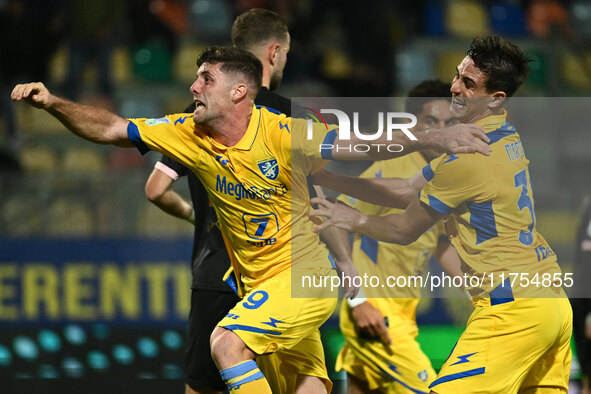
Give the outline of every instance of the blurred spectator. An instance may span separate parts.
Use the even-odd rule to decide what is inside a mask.
[[[56,49],[62,32],[62,22],[56,0],[7,0],[0,3],[0,56],[0,112],[4,125],[5,135],[0,138],[0,166],[3,170],[19,168],[16,158],[20,140],[13,108],[10,99],[10,92],[13,86],[17,83],[29,80],[47,81],[49,60]]]
[[[578,292],[574,294],[575,298],[570,299],[573,309],[573,333],[575,341],[577,353],[583,377],[583,394],[591,394],[591,386],[589,381],[591,374],[591,300],[583,288],[587,286],[586,282],[590,276],[591,272],[591,196],[587,196],[584,201],[582,211],[581,219],[577,233],[576,253],[574,274],[575,288]]]
[[[89,60],[94,61],[97,69],[99,93],[111,98],[113,89],[111,75],[111,60],[114,47],[116,28],[121,25],[124,14],[124,2],[116,0],[66,0],[63,4],[63,8],[66,19],[67,31],[67,36],[69,44],[69,64],[64,89],[66,95],[73,100],[77,100],[80,93],[81,80],[86,64]]]
[[[177,7],[162,0],[128,0],[128,7],[127,18],[131,23],[131,44],[133,48],[148,42],[161,44],[172,56],[178,48],[178,35],[187,29],[185,18],[182,23],[172,24],[169,17]]]

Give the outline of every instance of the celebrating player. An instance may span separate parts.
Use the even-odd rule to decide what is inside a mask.
[[[571,360],[570,341],[572,326],[572,311],[562,289],[562,275],[555,255],[546,241],[536,230],[532,191],[527,161],[519,135],[507,119],[503,104],[507,98],[513,95],[527,75],[529,60],[518,47],[498,36],[473,40],[467,55],[459,65],[452,86],[452,111],[462,122],[475,122],[487,131],[492,151],[491,156],[452,154],[434,160],[407,182],[392,182],[392,199],[396,205],[409,196],[414,195],[404,213],[383,217],[367,216],[345,205],[316,199],[321,206],[314,214],[326,219],[317,229],[328,226],[336,226],[387,242],[409,244],[443,218],[448,217],[448,231],[462,261],[462,271],[482,279],[478,286],[469,287],[475,307],[465,330],[430,388],[437,393],[469,393],[474,392],[513,393],[531,390],[537,392],[567,392]],[[372,189],[369,182],[356,197],[368,198],[385,189]],[[520,281],[509,280],[516,275],[521,275]],[[388,196],[381,195],[379,203],[387,200]]]
[[[314,225],[308,216],[309,204],[292,201],[292,195],[307,193],[306,176],[325,165],[318,148],[327,137],[339,142],[335,132],[316,126],[311,140],[306,139],[306,121],[294,119],[254,106],[254,99],[261,85],[262,65],[253,54],[236,48],[210,47],[202,52],[197,61],[197,79],[190,88],[197,107],[193,114],[176,114],[157,119],[125,119],[102,109],[81,105],[52,95],[42,83],[21,84],[14,88],[11,97],[47,111],[78,136],[99,143],[138,148],[142,152],[153,150],[163,153],[190,168],[204,185],[215,208],[225,240],[232,251],[231,262],[243,298],[217,326],[211,337],[212,355],[229,389],[237,393],[270,393],[269,385],[254,360],[256,355],[275,353],[285,358],[282,365],[296,380],[297,390],[322,393],[330,390],[318,327],[331,315],[337,301],[333,298],[320,298],[327,292],[309,293],[307,298],[291,298],[291,277],[305,274],[323,277],[334,274],[326,250],[312,231]],[[448,152],[490,152],[483,140],[488,140],[480,127],[461,125],[435,131],[415,133],[417,141],[410,141],[402,131],[392,133],[391,140],[375,141],[395,143],[406,146],[403,153],[432,148]],[[334,159],[393,158],[394,153],[383,151],[377,152],[329,152]],[[347,142],[362,142],[355,137]]]
[[[366,298],[357,297],[342,303],[340,315],[340,326],[346,342],[337,359],[336,371],[347,370],[347,382],[350,394],[371,392],[390,393],[427,392],[429,384],[435,379],[435,373],[429,360],[416,341],[418,330],[416,323],[416,308],[421,296],[420,288],[409,286],[403,289],[363,288]],[[382,278],[389,276],[420,276],[434,253],[437,260],[451,275],[461,275],[459,257],[449,241],[443,225],[439,223],[426,232],[410,245],[403,246],[378,241],[356,233],[353,244],[353,259],[360,273]],[[417,123],[413,131],[450,126],[458,122],[450,113],[450,85],[437,80],[429,80],[421,83],[411,90],[406,105],[406,112],[417,115]],[[431,160],[438,156],[439,152],[421,151],[396,159],[376,162],[361,174],[362,178],[376,177],[383,178],[406,178],[412,176]],[[364,213],[383,216],[401,210],[382,207],[358,201],[354,207]]]
[[[211,357],[210,336],[216,325],[240,299],[229,286],[221,279],[230,266],[230,262],[221,233],[218,227],[214,208],[210,206],[206,190],[197,177],[190,169],[163,155],[157,163],[146,184],[146,193],[149,199],[167,213],[194,222],[195,228],[192,261],[192,283],[191,304],[185,360],[186,394],[203,393],[214,391],[220,392],[225,390],[225,386]],[[237,17],[232,28],[232,39],[235,46],[255,54],[262,64],[262,85],[255,98],[255,104],[271,108],[290,116],[291,112],[291,101],[273,92],[278,86],[282,77],[290,42],[287,24],[283,18],[275,12],[254,8]],[[187,177],[192,204],[181,197],[172,187],[173,182],[184,176]],[[196,108],[193,102],[184,112],[192,113]]]

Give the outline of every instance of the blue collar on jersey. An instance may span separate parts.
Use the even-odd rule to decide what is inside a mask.
[[[490,140],[489,145],[494,143],[503,138],[516,133],[514,126],[508,122],[504,122],[500,127],[490,132],[486,133],[486,135]]]

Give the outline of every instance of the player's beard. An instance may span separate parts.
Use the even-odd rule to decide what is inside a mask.
[[[283,73],[283,71],[281,71],[273,74],[271,77],[269,88],[270,91],[276,90],[280,85],[282,79]]]

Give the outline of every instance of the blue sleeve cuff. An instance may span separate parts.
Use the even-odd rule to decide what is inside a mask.
[[[333,145],[335,140],[337,136],[337,130],[335,129],[327,133],[324,139],[323,144],[324,145]],[[322,159],[327,160],[332,160],[332,149],[326,149],[328,150],[321,149],[321,155]]]
[[[434,173],[432,169],[431,168],[430,164],[428,164],[422,168],[422,173],[425,178],[428,182],[432,180],[434,176]]]
[[[128,138],[136,147],[140,152],[143,155],[150,151],[148,147],[142,140],[137,125],[130,120],[127,127]]]

